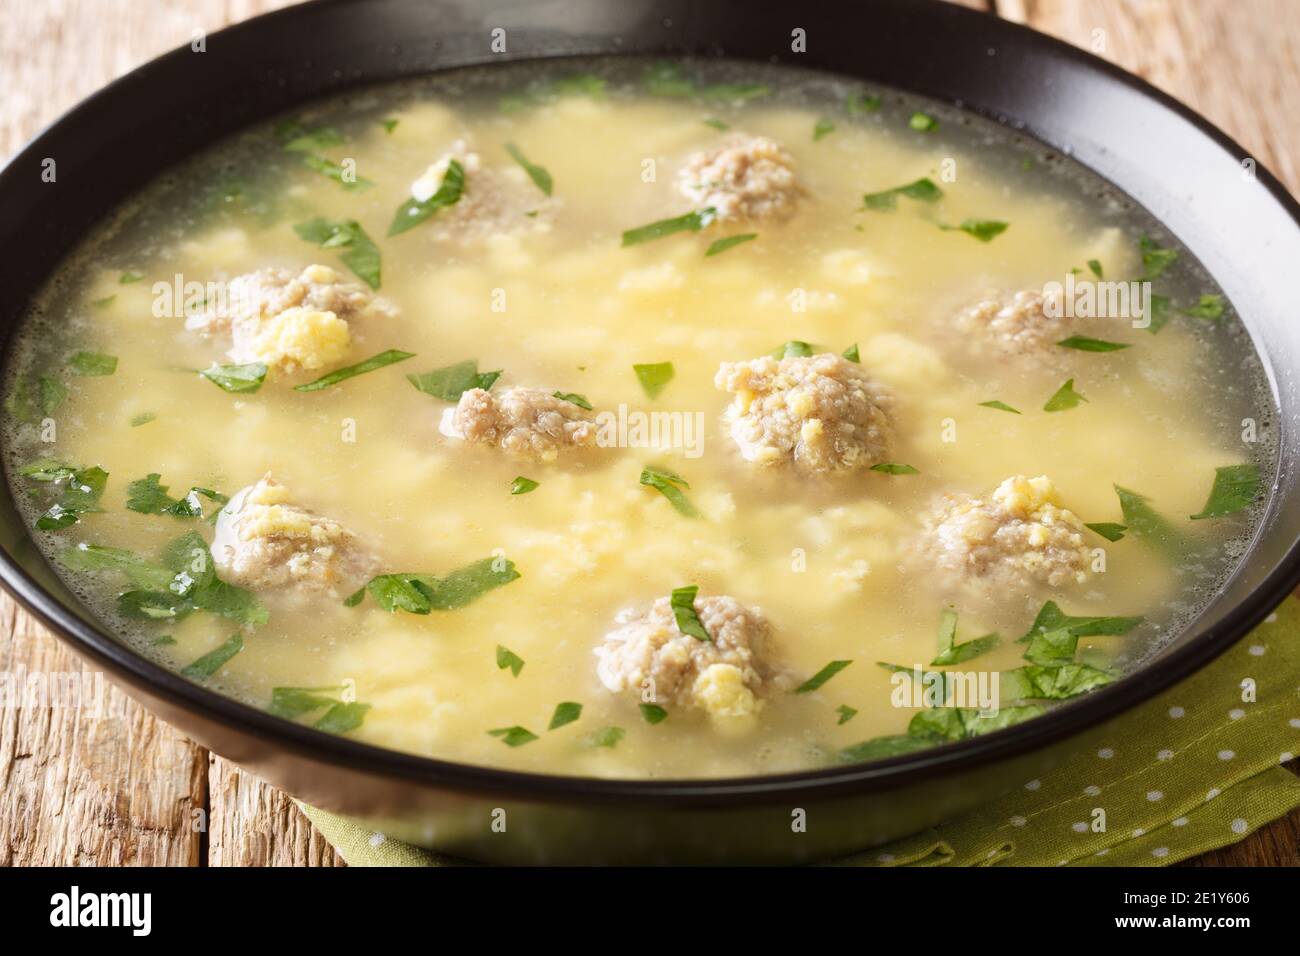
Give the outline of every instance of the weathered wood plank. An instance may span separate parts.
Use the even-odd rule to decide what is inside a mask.
[[[208,779],[211,809],[208,855],[209,866],[279,866],[283,865],[344,866],[343,860],[319,834],[286,794],[216,755],[212,755]]]

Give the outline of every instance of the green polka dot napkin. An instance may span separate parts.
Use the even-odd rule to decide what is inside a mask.
[[[1098,748],[976,810],[925,831],[834,862],[849,866],[934,865],[1132,866],[1169,864],[1238,841],[1258,827],[1300,806],[1300,779],[1281,766],[1300,751],[1300,602],[1292,596],[1255,631],[1207,667],[1141,707],[1115,719],[1103,727]],[[351,866],[439,866],[463,862],[389,839],[354,821],[303,805],[304,812]]]

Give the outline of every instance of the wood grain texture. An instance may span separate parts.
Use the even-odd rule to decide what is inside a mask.
[[[186,740],[104,683],[7,598],[0,593],[0,674],[35,674],[38,686],[54,675],[58,700],[5,701],[0,708],[0,865],[343,865],[341,860],[284,794]],[[1223,127],[1296,193],[1300,188],[1300,2],[1280,0],[996,0],[997,13],[1088,49],[1148,79]],[[145,60],[229,23],[294,2],[277,0],[0,0],[0,157],[6,157],[77,101]],[[1191,865],[1300,865],[1300,814],[1292,814],[1233,846],[1190,861]],[[953,0],[978,9],[990,9],[989,0]]]

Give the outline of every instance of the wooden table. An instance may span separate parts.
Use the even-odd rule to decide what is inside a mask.
[[[104,714],[93,718],[85,710],[5,706],[0,711],[0,864],[243,866],[277,864],[340,866],[342,861],[284,794],[193,743],[112,688],[106,688]],[[1142,76],[1202,112],[1254,153],[1296,195],[1300,191],[1300,4],[1292,0],[960,0],[966,4],[1034,27],[1092,51]],[[291,3],[286,0],[0,0],[0,156],[8,157],[47,123],[94,90],[149,58],[234,21]],[[7,597],[0,595],[0,672],[84,673],[83,665]],[[1198,858],[1196,865],[1300,865],[1300,812],[1231,847]]]

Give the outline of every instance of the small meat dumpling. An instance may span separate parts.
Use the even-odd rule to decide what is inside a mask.
[[[886,388],[872,381],[861,365],[833,353],[777,359],[769,356],[747,361],[723,363],[715,377],[715,386],[736,396],[724,414],[724,422],[744,459],[762,465],[790,463],[802,471],[815,474],[843,474],[863,470],[886,460],[893,443],[892,395]]]
[[[792,159],[777,142],[767,137],[736,134],[719,148],[695,153],[688,157],[678,175],[678,190],[698,208],[713,207],[717,220],[782,220],[792,215],[803,190],[795,176]]]
[[[765,695],[789,684],[786,675],[765,661],[772,627],[759,609],[746,606],[730,596],[695,597],[693,609],[711,640],[705,641],[679,630],[669,598],[658,598],[648,610],[626,609],[615,618],[616,626],[596,649],[598,678],[610,692],[632,694],[644,702],[653,701],[670,706],[697,708],[716,718],[746,717],[757,712]]]
[[[211,550],[216,567],[223,581],[256,591],[293,590],[308,594],[329,594],[337,598],[356,589],[373,577],[378,568],[378,560],[355,534],[333,520],[291,503],[289,491],[269,474],[235,494],[219,514]]]
[[[924,521],[922,534],[916,545],[916,554],[927,567],[936,569],[952,583],[987,585],[992,592],[1003,594],[1086,582],[1091,554],[1085,542],[1084,525],[1076,515],[1061,506],[1053,482],[1046,476],[1031,478],[1019,475],[1005,479],[987,498],[961,494],[948,495]]]
[[[1028,289],[1015,292],[990,292],[982,299],[958,313],[955,321],[957,330],[964,334],[971,351],[977,354],[1041,357],[1051,352],[1057,343],[1072,334],[1073,324],[1060,309],[1051,307],[1051,299],[1038,290]]]
[[[187,319],[186,328],[211,336],[230,334],[232,345],[227,354],[235,363],[263,363],[285,374],[318,370],[343,360],[353,339],[350,323],[363,318],[393,316],[393,307],[357,284],[345,281],[334,269],[323,265],[308,265],[298,276],[285,269],[265,269],[236,277],[227,284],[224,294],[208,305],[204,312]]]
[[[513,170],[506,171],[485,165],[477,152],[472,152],[464,140],[457,140],[445,154],[432,164],[411,185],[410,194],[418,202],[428,202],[442,187],[453,160],[460,165],[463,176],[460,195],[455,203],[436,212],[428,224],[420,226],[439,240],[483,240],[524,231],[542,231],[550,227],[550,217],[543,214],[550,212],[553,202],[541,195],[531,183],[516,177]]]
[[[530,387],[513,387],[495,393],[479,388],[467,390],[461,396],[456,407],[444,411],[440,425],[440,432],[449,437],[500,448],[513,455],[543,461],[554,461],[562,449],[595,445],[598,431],[594,416],[590,411],[544,388]]]

